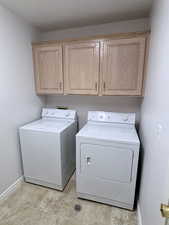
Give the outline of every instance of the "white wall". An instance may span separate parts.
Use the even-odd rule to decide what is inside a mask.
[[[146,31],[150,29],[149,18],[145,18],[141,19],[132,20],[116,22],[111,23],[96,25],[88,26],[77,28],[75,28],[60,30],[53,31],[41,33],[41,40],[61,40],[66,39],[87,37],[95,35],[103,35],[115,33],[135,32],[140,31]]]
[[[44,104],[44,99],[40,98],[35,95],[32,61],[31,41],[37,39],[37,33],[32,28],[6,9],[0,6],[0,103],[1,107],[0,112],[0,193],[2,192],[21,176],[22,173],[21,168],[18,139],[18,127],[23,124],[35,119],[39,116],[41,106]]]
[[[87,110],[103,110],[107,111],[126,112],[137,112],[137,123],[139,120],[139,111],[142,98],[130,97],[111,97],[85,96],[47,96],[47,106],[52,107],[59,105],[63,106],[67,106],[75,109],[79,112],[80,128],[85,123],[87,116]],[[41,34],[41,40],[61,40],[69,38],[73,38],[88,37],[94,35],[102,35],[114,33],[136,32],[137,31],[146,31],[150,29],[148,17],[143,19],[131,20],[111,23],[93,26],[89,26],[80,28],[75,28],[44,33]]]
[[[146,84],[146,88],[145,97],[141,109],[141,127],[140,131],[143,148],[142,151],[144,152],[143,159],[143,169],[141,185],[140,200],[139,199],[143,225],[163,225],[164,223],[160,211],[160,203],[167,203],[169,196],[169,178],[169,170],[168,166],[169,160],[169,88],[169,59],[168,55],[169,49],[169,0],[163,0],[160,1],[156,0],[153,11],[152,18],[151,35],[150,50],[148,68],[148,78]]]

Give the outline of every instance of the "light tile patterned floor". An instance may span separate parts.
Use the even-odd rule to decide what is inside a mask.
[[[73,177],[63,192],[58,191],[46,188],[39,186],[26,183],[23,182],[14,194],[13,194],[5,201],[0,203],[0,225],[136,225],[136,213],[129,211],[90,201],[83,200],[77,199],[75,189],[75,181]],[[74,208],[75,204],[81,204],[81,211],[75,211]]]

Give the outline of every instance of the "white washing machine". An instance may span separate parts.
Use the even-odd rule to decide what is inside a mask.
[[[75,169],[75,136],[77,132],[77,127],[76,112],[73,110],[68,110],[50,109],[44,108],[42,111],[42,119],[36,121],[21,127],[19,131],[20,135],[20,140],[22,156],[25,181],[49,187],[56,189],[63,190],[69,179]]]
[[[128,209],[133,209],[135,193],[136,182],[139,152],[140,142],[135,127],[135,113],[130,113],[126,114],[122,113],[102,112],[88,112],[88,122],[79,132],[76,136],[76,188],[78,197],[96,201]]]

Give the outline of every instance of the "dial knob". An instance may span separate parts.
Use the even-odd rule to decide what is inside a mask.
[[[70,113],[68,113],[64,116],[69,117],[70,115]]]
[[[128,116],[127,116],[123,118],[123,121],[127,122],[129,120]]]

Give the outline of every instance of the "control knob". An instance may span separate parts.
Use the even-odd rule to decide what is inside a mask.
[[[123,121],[126,122],[129,120],[129,117],[127,116],[123,118]]]
[[[70,113],[68,113],[64,116],[69,117],[70,115]]]

